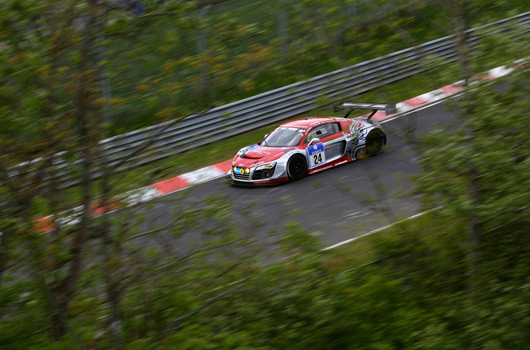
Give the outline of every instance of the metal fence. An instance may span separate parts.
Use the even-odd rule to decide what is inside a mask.
[[[332,72],[212,109],[199,114],[188,116],[177,122],[170,121],[100,141],[101,153],[99,161],[103,166],[115,166],[120,164],[119,170],[126,170],[174,155],[199,146],[213,144],[217,141],[306,113],[322,105],[357,95],[400,80],[455,60],[457,55],[454,36],[448,36]],[[467,31],[470,46],[476,46],[484,32],[500,32],[515,23],[522,34],[519,39],[527,38],[530,27],[530,11],[522,14]],[[69,165],[58,156],[55,162],[57,175],[64,186],[76,184],[70,178]],[[141,152],[137,152],[138,147],[147,146]],[[11,170],[15,172],[24,166],[18,166]],[[27,165],[37,161],[23,163]],[[96,178],[101,174],[95,173]],[[75,161],[72,166],[80,161]]]

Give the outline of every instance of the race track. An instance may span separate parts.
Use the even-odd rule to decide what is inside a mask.
[[[230,207],[230,217],[223,223],[255,236],[281,233],[286,222],[297,221],[306,230],[321,237],[325,246],[338,243],[421,211],[419,196],[411,193],[415,183],[410,178],[418,174],[418,155],[412,143],[407,141],[412,137],[420,137],[435,129],[450,130],[455,123],[454,100],[447,101],[419,109],[384,123],[383,127],[387,133],[388,143],[383,153],[371,158],[346,164],[305,178],[299,181],[271,187],[238,187],[229,185],[225,179],[216,179],[154,200],[143,208],[147,218],[143,225],[146,230],[156,227],[167,227],[169,231],[176,225],[187,225],[187,221],[182,219],[180,212],[209,203],[218,204],[207,200],[213,196]],[[187,246],[197,239],[192,230],[178,238],[170,238],[164,233],[155,240],[159,243],[168,244],[175,248]],[[216,223],[205,222],[204,226],[215,230]]]

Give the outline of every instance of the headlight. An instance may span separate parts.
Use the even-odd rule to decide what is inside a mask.
[[[269,162],[271,163],[267,163],[259,166],[255,169],[258,170],[271,169],[275,167],[276,163],[277,162]]]

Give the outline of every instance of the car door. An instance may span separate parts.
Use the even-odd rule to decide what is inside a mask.
[[[304,142],[307,146],[313,138],[319,138],[322,145],[323,143],[322,150],[313,146],[313,148],[308,147],[309,166],[311,168],[322,165],[339,158],[343,156],[346,143],[339,123],[333,122],[329,122],[316,126],[309,131]]]

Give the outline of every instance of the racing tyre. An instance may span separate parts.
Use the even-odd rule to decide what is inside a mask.
[[[373,156],[381,153],[386,142],[385,135],[382,130],[378,129],[373,129],[368,135],[366,139],[366,152],[367,156]]]
[[[306,175],[307,171],[307,163],[306,159],[300,156],[293,156],[289,161],[287,165],[287,169],[288,175],[291,180],[298,180],[302,178]]]

